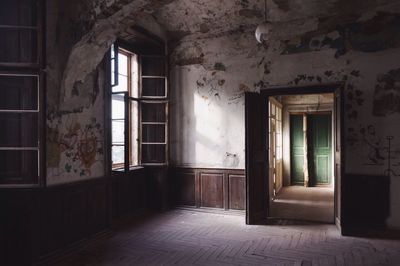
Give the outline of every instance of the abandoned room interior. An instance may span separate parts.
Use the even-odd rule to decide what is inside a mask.
[[[400,265],[400,0],[87,0],[0,0],[0,265],[266,265]]]

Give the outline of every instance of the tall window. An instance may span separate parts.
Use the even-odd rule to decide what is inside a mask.
[[[268,118],[269,126],[269,160],[270,173],[273,178],[273,195],[275,196],[278,191],[282,185],[282,105],[274,98],[270,96],[268,107],[269,105],[269,120]]]
[[[167,93],[167,84],[165,66],[165,58],[162,56],[151,56],[139,55],[124,49],[114,46],[111,50],[112,80],[112,106],[111,110],[112,144],[112,165],[113,169],[123,169],[128,170],[130,167],[140,165],[162,165],[167,164],[167,137],[168,129],[167,110],[168,106]]]
[[[40,72],[41,66],[41,40],[42,36],[41,11],[41,1],[35,0],[2,0],[0,11],[0,136],[0,185],[34,185],[39,183],[41,174],[39,167],[42,155],[40,148],[40,124],[42,113],[40,101],[42,97]]]

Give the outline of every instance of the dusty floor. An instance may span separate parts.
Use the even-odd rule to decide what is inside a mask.
[[[271,216],[281,218],[323,222],[328,223],[334,223],[334,191],[332,188],[312,187],[291,186],[287,187],[283,187],[278,194],[273,202],[270,203],[271,209]]]
[[[334,225],[320,224],[273,226],[258,225],[254,226],[245,225],[243,216],[205,213],[182,210],[174,210],[161,214],[147,215],[139,221],[129,221],[107,234],[92,240],[78,251],[62,258],[57,262],[51,261],[51,265],[221,265],[400,265],[400,241],[354,238],[341,236]]]

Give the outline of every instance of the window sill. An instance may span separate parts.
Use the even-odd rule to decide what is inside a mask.
[[[145,168],[142,166],[132,166],[129,168],[129,172],[138,170],[143,169]],[[118,168],[112,169],[112,172],[116,172],[121,173],[125,172],[125,170],[122,166],[122,168]]]

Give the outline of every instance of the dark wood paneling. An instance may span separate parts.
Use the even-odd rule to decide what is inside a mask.
[[[386,176],[372,175],[368,175],[346,174],[342,181],[342,201],[343,203],[341,219],[342,225],[342,233],[345,235],[365,235],[365,233],[372,229],[380,229],[385,228],[386,221],[390,214],[390,177]]]
[[[169,207],[170,199],[169,201],[170,193],[170,187],[168,183],[168,168],[165,166],[153,166],[155,167],[146,166],[145,173],[146,179],[145,177],[146,185],[146,199],[147,207],[154,210],[167,210]]]
[[[200,186],[201,192],[201,206],[204,207],[223,208],[223,203],[224,199],[223,194],[223,174],[201,173],[200,178],[201,188]]]
[[[107,200],[108,187],[105,182],[104,183],[96,184],[92,189],[88,191],[87,196],[87,207],[88,211],[87,214],[88,228],[88,232],[92,234],[98,232],[107,227],[107,222],[109,218],[110,213],[109,206],[109,200]]]
[[[268,200],[269,196],[268,183],[268,167],[267,162],[269,161],[267,152],[268,142],[267,134],[268,130],[266,126],[266,119],[268,116],[268,98],[254,92],[246,92],[245,97],[245,142],[246,152],[245,156],[246,174],[246,224],[256,224],[262,222],[264,222],[268,214]]]
[[[232,175],[228,175],[229,181],[229,209],[243,210],[245,207],[245,176],[243,175],[238,175],[230,174]]]
[[[244,170],[228,169],[216,169],[194,168],[180,168],[176,167],[169,170],[169,180],[171,195],[171,204],[180,206],[182,205],[195,207],[199,208],[203,207],[222,208],[227,209],[244,210],[245,206],[245,179]]]
[[[70,233],[66,234],[67,243],[71,243],[79,240],[84,238],[86,233],[87,219],[87,198],[86,200],[87,192],[87,188],[83,187],[75,187],[66,193],[66,207],[65,211],[66,217],[66,228],[63,229]]]
[[[27,265],[38,250],[33,246],[38,236],[36,229],[38,225],[38,219],[36,214],[39,208],[39,199],[38,194],[33,190],[1,190],[0,193],[0,248],[0,265]]]
[[[144,168],[138,168],[140,169],[133,170],[127,173],[121,172],[112,172],[113,188],[113,217],[116,218],[126,216],[145,208],[146,202],[145,198],[146,192],[145,194],[146,188],[144,174]]]
[[[42,256],[51,252],[61,249],[70,244],[86,238],[93,234],[105,229],[110,225],[110,204],[111,196],[108,189],[110,182],[109,178],[101,178],[69,184],[45,188],[40,190],[41,197],[39,215],[40,213],[40,238],[36,244],[40,247],[40,255]]]
[[[178,173],[176,176],[176,193],[174,193],[176,196],[176,203],[180,205],[196,206],[196,196],[195,194],[196,190],[195,188],[196,176],[195,172],[181,172],[183,173]]]
[[[29,189],[0,189],[0,233],[0,265],[26,265],[50,253],[64,248],[70,244],[88,237],[93,234],[105,229],[110,225],[110,207],[109,203],[111,199],[108,188],[109,178],[100,178],[91,180],[64,185],[43,188]]]

